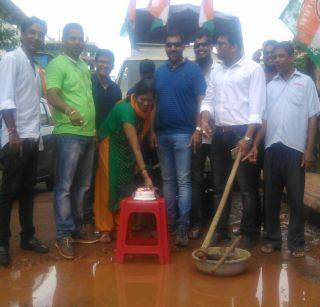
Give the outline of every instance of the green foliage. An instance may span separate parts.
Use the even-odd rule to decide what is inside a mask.
[[[17,29],[8,27],[5,22],[3,18],[0,15],[0,50],[3,49],[9,51],[7,50],[11,50],[18,46],[19,42],[18,35],[18,31]]]
[[[296,41],[294,41],[295,55],[295,67],[300,71],[314,78],[314,70],[315,66],[313,62],[310,57],[308,50],[308,47],[301,43]]]

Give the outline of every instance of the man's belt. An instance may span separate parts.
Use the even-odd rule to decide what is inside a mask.
[[[240,130],[242,131],[246,129],[247,129],[248,126],[246,125],[235,125],[231,126],[217,126],[215,127],[218,132],[221,133],[235,132]]]

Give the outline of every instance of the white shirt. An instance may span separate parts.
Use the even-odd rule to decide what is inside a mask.
[[[280,142],[289,147],[304,153],[307,140],[308,120],[319,113],[320,109],[319,99],[317,93],[315,85],[310,77],[295,70],[291,77],[287,81],[282,79],[280,75],[275,76],[267,85],[267,103],[264,118],[267,122],[267,126],[265,142],[265,147],[269,148],[272,144]]]
[[[214,70],[211,72],[204,100],[202,102],[200,111],[209,111],[214,121],[216,126],[230,126],[237,125],[262,124],[262,116],[266,102],[266,84],[264,72],[260,65],[253,61],[248,59],[242,58],[236,63],[229,67],[222,64],[216,64]]]
[[[15,109],[14,116],[17,132],[20,138],[31,138],[38,139],[40,134],[40,106],[41,80],[38,71],[38,67],[35,66],[35,71],[32,67],[30,61],[22,49],[21,47],[11,52],[6,53],[3,57],[0,63],[0,82],[1,86],[0,95],[0,111],[11,109]],[[2,120],[2,127],[1,146],[3,147],[8,141],[8,132],[4,120]]]
[[[212,64],[209,69],[207,73],[206,73],[204,77],[205,77],[206,84],[208,85],[210,78],[210,76],[213,70],[214,70],[215,62],[212,62]],[[212,142],[212,136],[206,137],[203,136],[202,139],[202,143],[205,144],[211,144]]]

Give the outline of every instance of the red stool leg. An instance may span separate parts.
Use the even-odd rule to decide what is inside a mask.
[[[126,241],[128,226],[128,215],[126,203],[126,199],[121,202],[121,208],[120,217],[119,228],[116,245],[115,261],[118,263],[123,263],[125,254],[124,255],[124,250]]]

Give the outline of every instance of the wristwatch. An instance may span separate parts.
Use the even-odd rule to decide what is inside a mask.
[[[243,138],[247,143],[247,144],[251,145],[252,143],[252,138],[248,137],[249,136],[244,136],[244,138]]]

